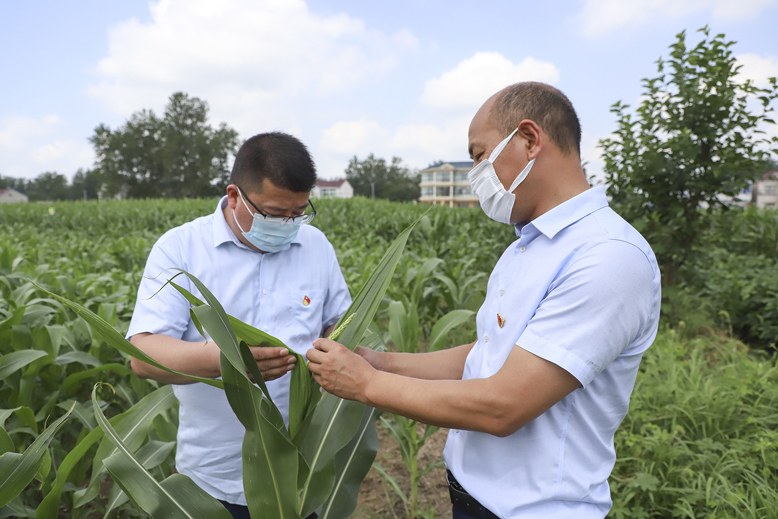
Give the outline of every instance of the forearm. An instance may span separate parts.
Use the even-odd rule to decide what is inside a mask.
[[[439,351],[427,353],[393,353],[387,352],[378,354],[378,369],[393,374],[420,379],[433,380],[461,380],[466,359],[474,343]]]
[[[219,350],[214,342],[190,342],[163,335],[151,334],[139,334],[131,337],[131,342],[149,356],[161,364],[180,372],[200,377],[213,378],[220,376],[219,355]],[[157,380],[161,382],[181,385],[195,383],[191,379],[165,371],[137,359],[133,358],[131,364],[134,374],[140,378]]]
[[[484,432],[498,436],[505,436],[517,430],[523,423],[517,424],[507,410],[511,407],[496,392],[490,379],[449,380],[424,380],[406,377],[390,373],[376,371],[365,391],[364,403],[383,410],[399,414],[423,423],[450,428]]]

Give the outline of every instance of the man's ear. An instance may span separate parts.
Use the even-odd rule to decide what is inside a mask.
[[[544,144],[544,135],[538,124],[531,120],[525,119],[520,122],[518,126],[518,134],[522,137],[526,144],[526,149],[529,161],[538,156]]]
[[[231,209],[235,210],[238,203],[239,193],[238,188],[233,184],[229,184],[226,189],[227,190],[228,204]]]

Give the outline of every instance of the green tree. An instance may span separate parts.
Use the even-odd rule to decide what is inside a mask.
[[[706,26],[699,31],[704,37],[695,47],[687,48],[685,31],[678,34],[667,60],[658,59],[658,77],[643,80],[644,92],[638,107],[632,114],[628,105],[618,102],[611,107],[618,118],[618,127],[613,137],[599,141],[604,154],[607,191],[615,208],[644,234],[656,252],[663,274],[663,284],[677,283],[679,270],[689,260],[708,221],[706,212],[723,205],[720,195],[734,196],[762,171],[769,156],[768,149],[778,143],[778,138],[766,139],[758,128],[774,123],[769,117],[772,102],[778,95],[775,78],[771,78],[769,88],[760,88],[750,81],[742,81],[736,76],[740,68],[730,48],[736,42],[726,41],[723,33],[712,37]]]
[[[26,193],[27,187],[27,180],[20,178],[11,177],[0,175],[0,189],[13,189],[21,193]]]
[[[70,199],[70,193],[68,187],[68,180],[64,175],[54,172],[44,172],[34,179],[27,182],[26,189],[26,194],[31,201],[42,201],[40,200],[55,201],[66,200]]]
[[[394,201],[407,201],[419,199],[419,177],[418,173],[402,166],[402,160],[396,156],[392,158],[391,163],[387,163],[385,159],[376,157],[371,153],[366,159],[361,161],[355,156],[351,159],[345,172],[346,178],[353,188],[356,195],[371,197],[374,189],[376,198],[382,198]]]
[[[216,130],[208,122],[208,103],[179,91],[170,97],[162,119],[151,110],[142,110],[133,114],[125,125],[114,131],[102,124],[95,129],[95,133],[90,139],[97,156],[96,173],[102,177],[109,195],[122,194],[130,198],[163,197],[196,197],[211,196],[222,192],[229,179],[228,159],[237,151],[238,133],[222,122]]]
[[[95,170],[86,170],[79,168],[72,179],[70,187],[70,199],[75,200],[80,200],[84,199],[91,200],[97,199],[103,183],[103,180],[99,172]]]

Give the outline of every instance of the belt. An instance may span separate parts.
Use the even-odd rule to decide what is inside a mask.
[[[481,519],[499,519],[499,517],[483,506],[460,485],[451,472],[447,468],[447,481],[452,505],[464,512],[474,517]]]

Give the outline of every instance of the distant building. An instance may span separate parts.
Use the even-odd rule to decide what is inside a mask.
[[[13,189],[0,189],[0,203],[26,203],[29,201],[27,196]]]
[[[354,192],[353,188],[347,180],[341,179],[339,180],[317,180],[316,186],[313,189],[311,195],[314,198],[351,198],[354,196]]]
[[[752,187],[751,198],[752,204],[760,208],[778,208],[778,171],[771,171],[763,175],[762,179],[755,181]]]
[[[473,161],[461,161],[459,162],[440,162],[420,171],[420,202],[436,205],[445,205],[451,207],[479,207],[478,197],[472,192],[467,176],[473,165]]]

